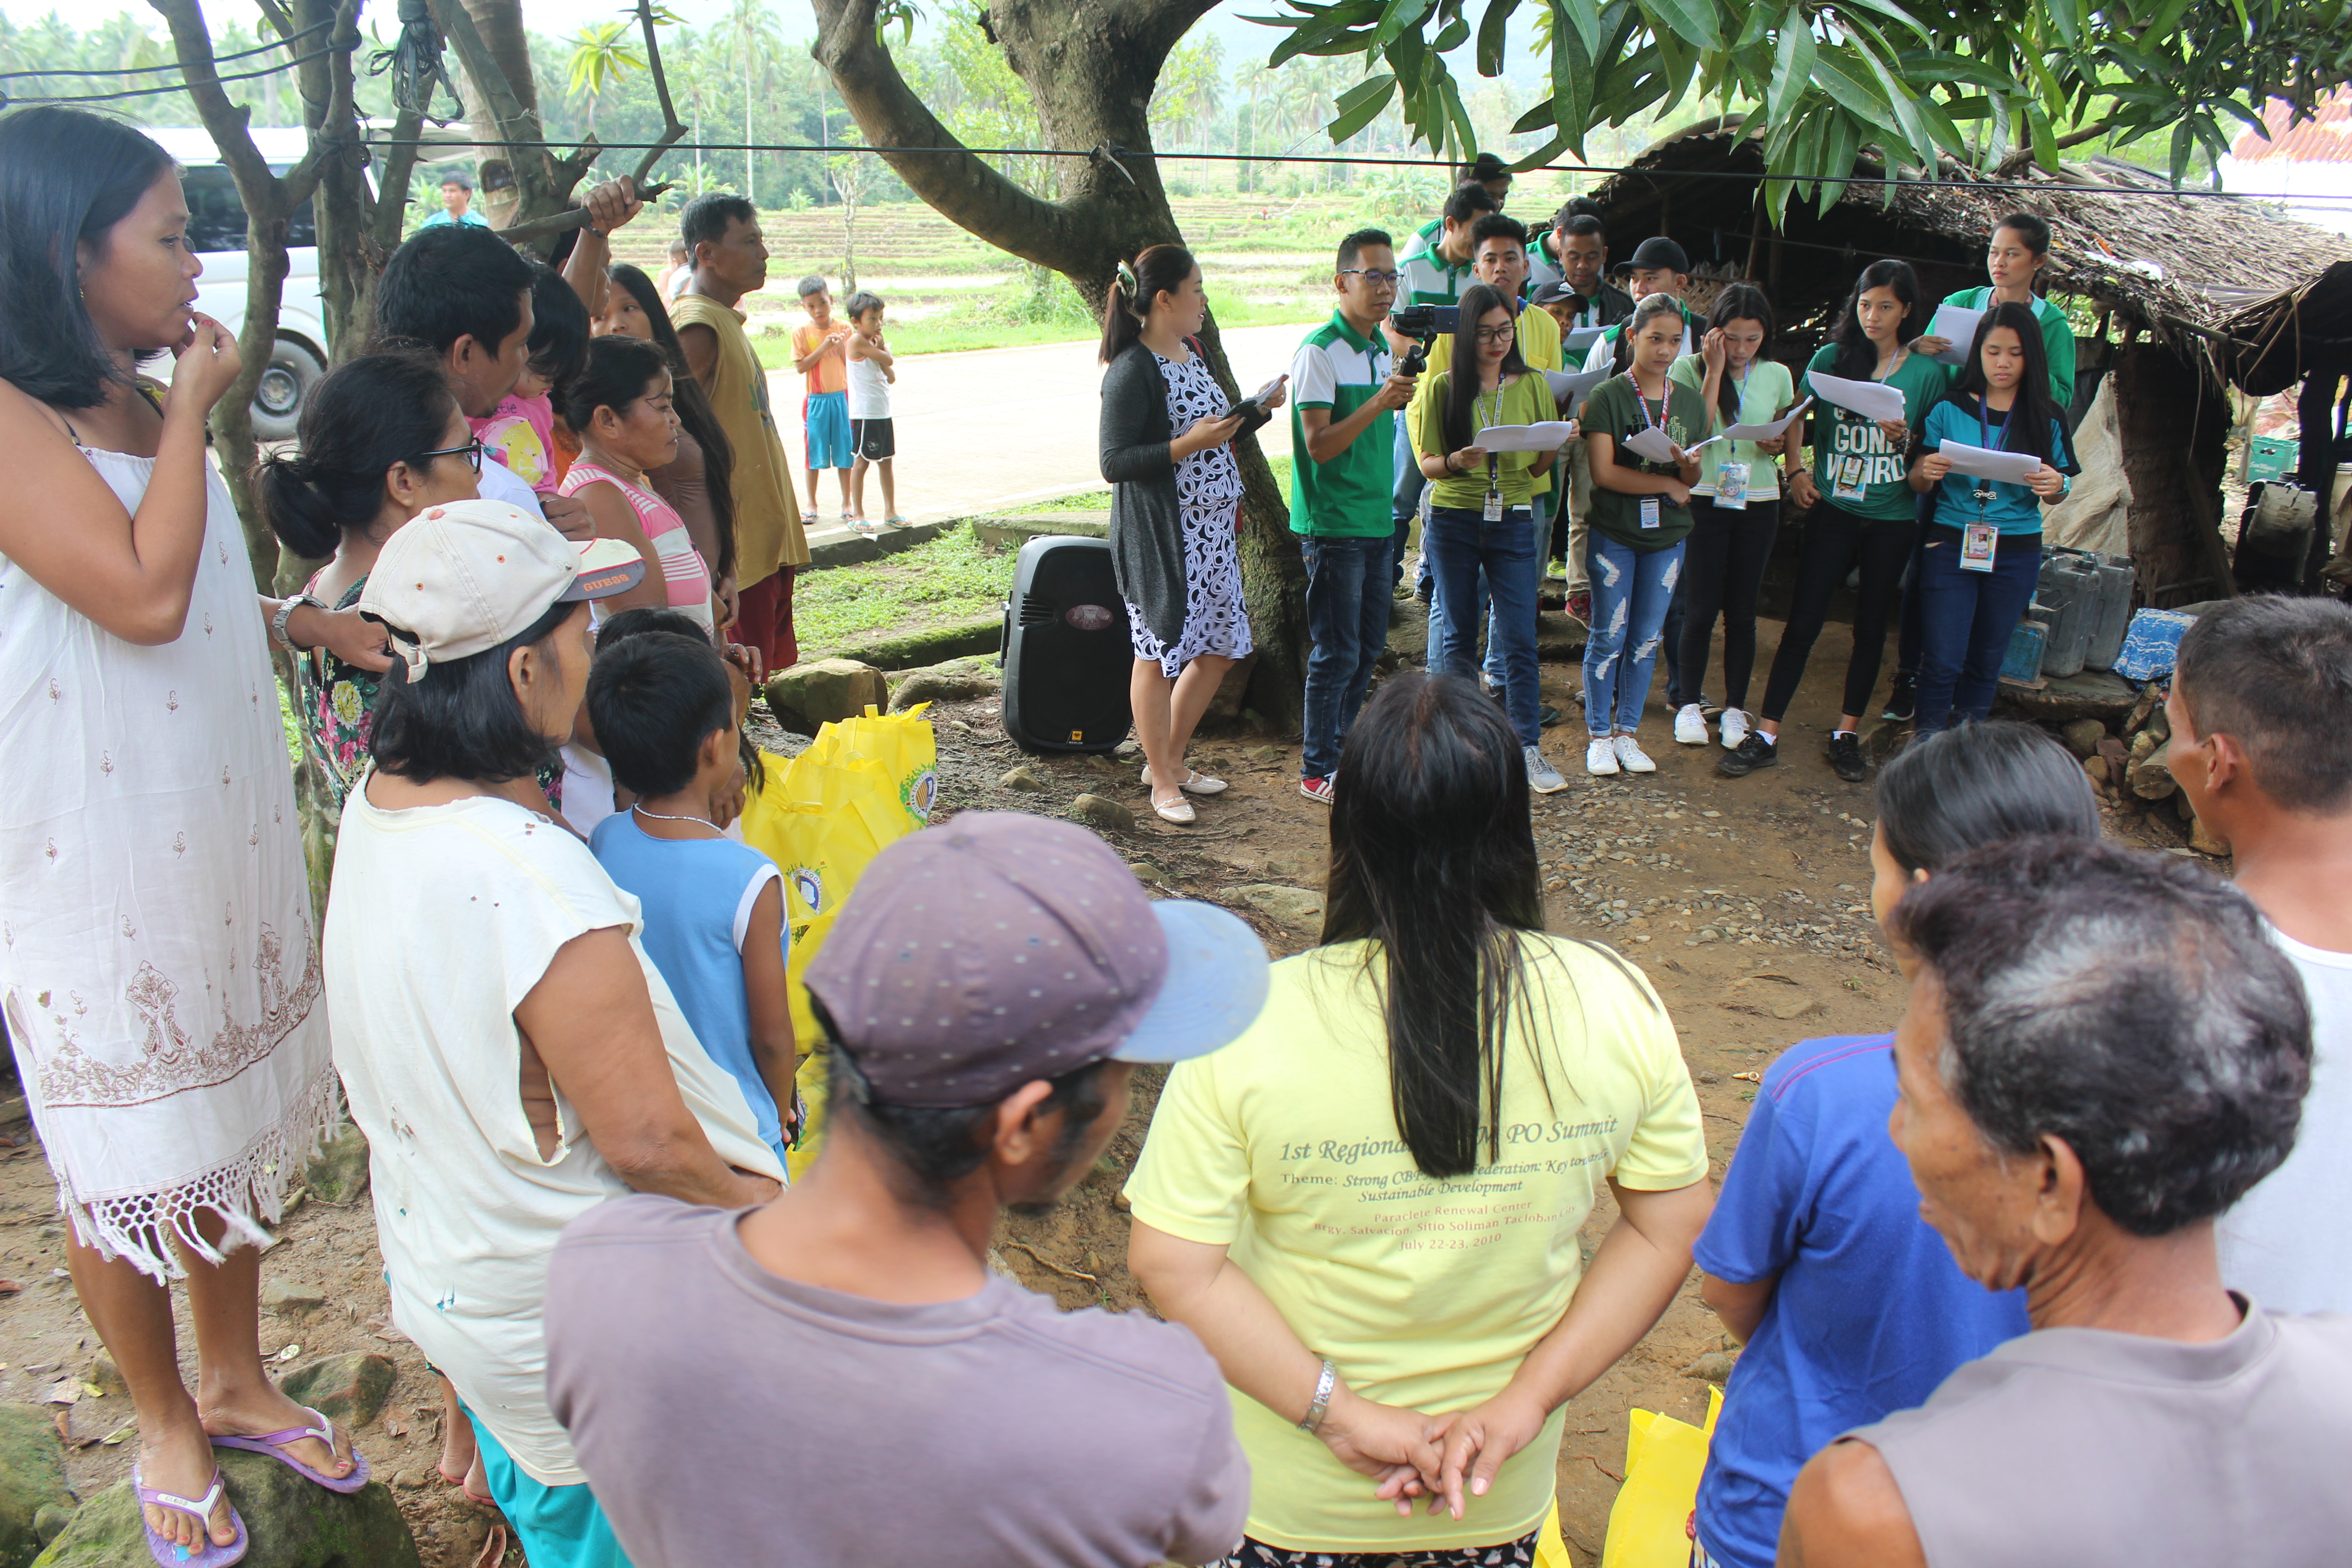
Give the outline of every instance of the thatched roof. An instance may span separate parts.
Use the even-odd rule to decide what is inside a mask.
[[[1851,186],[1825,218],[1801,195],[1789,202],[1775,302],[1788,321],[1812,317],[1842,300],[1858,267],[1885,255],[1911,260],[1932,296],[1982,281],[1984,240],[2000,216],[2020,209],[2038,213],[2053,225],[2052,266],[2045,275],[2047,292],[2081,297],[2220,371],[2227,359],[2228,323],[2256,303],[2306,286],[2338,261],[2352,258],[2352,240],[2285,216],[2277,206],[2249,198],[2179,195],[2163,178],[2117,160],[2063,164],[2057,177],[2032,170],[1999,183],[1947,161],[1937,184]],[[1612,253],[1622,258],[1641,236],[1662,231],[1674,235],[1697,264],[1767,277],[1771,237],[1762,229],[1757,196],[1763,163],[1759,141],[1717,119],[1664,139],[1594,193],[1612,232]],[[1879,177],[1882,166],[1864,158],[1853,167],[1857,177]],[[1761,234],[1758,257],[1748,255],[1751,237]]]
[[[2314,368],[2352,369],[2352,260],[2338,261],[2316,278],[2254,302],[2230,319],[2224,329],[2242,347],[2234,356],[2233,377],[2250,392],[2263,396],[2286,389]]]

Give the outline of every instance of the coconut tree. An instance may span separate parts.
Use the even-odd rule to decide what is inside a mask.
[[[629,23],[614,21],[586,26],[572,39],[568,89],[572,98],[586,98],[585,135],[595,136],[596,118],[605,89],[630,69],[644,69],[646,58],[633,45]]]
[[[730,66],[740,74],[743,92],[746,196],[756,205],[756,153],[748,150],[758,142],[754,132],[755,76],[762,91],[772,88],[774,64],[784,47],[778,20],[766,0],[734,0],[718,28]]]

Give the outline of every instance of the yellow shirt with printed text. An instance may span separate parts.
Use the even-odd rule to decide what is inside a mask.
[[[1704,1179],[1708,1170],[1698,1105],[1667,1014],[1639,972],[1610,952],[1559,936],[1523,933],[1522,995],[1531,1005],[1506,1036],[1499,1155],[1465,1177],[1434,1182],[1416,1168],[1392,1112],[1381,980],[1371,943],[1339,943],[1276,963],[1265,1011],[1234,1045],[1173,1068],[1126,1193],[1137,1219],[1187,1241],[1224,1246],[1301,1339],[1365,1397],[1436,1415],[1466,1408],[1495,1395],[1567,1310],[1583,1271],[1579,1235],[1610,1176],[1633,1190],[1673,1190]],[[1316,1437],[1234,1389],[1234,1424],[1254,1471],[1248,1535],[1286,1551],[1438,1551],[1512,1541],[1537,1529],[1550,1505],[1562,1420],[1559,1412],[1456,1523],[1444,1513],[1402,1519]]]

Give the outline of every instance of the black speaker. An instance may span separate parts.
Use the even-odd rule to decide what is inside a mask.
[[[1134,659],[1126,605],[1117,587],[1108,540],[1066,536],[1031,538],[1020,551],[1011,598],[1007,601],[1003,644],[1003,720],[1007,735],[1026,748],[1051,751],[1108,752],[1127,737],[1131,724],[1129,681]]]

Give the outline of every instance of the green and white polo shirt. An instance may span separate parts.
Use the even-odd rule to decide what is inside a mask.
[[[1328,408],[1334,423],[1350,417],[1378,391],[1392,371],[1392,355],[1382,336],[1362,337],[1336,310],[1328,322],[1307,335],[1297,351],[1290,371],[1294,468],[1290,526],[1295,533],[1318,537],[1382,537],[1394,531],[1391,513],[1393,412],[1382,411],[1333,459],[1320,464],[1310,459],[1302,410]]]
[[[1399,261],[1401,278],[1397,302],[1402,305],[1452,305],[1456,303],[1463,289],[1476,279],[1471,264],[1456,266],[1448,263],[1438,249],[1443,229],[1443,218],[1418,229]]]

